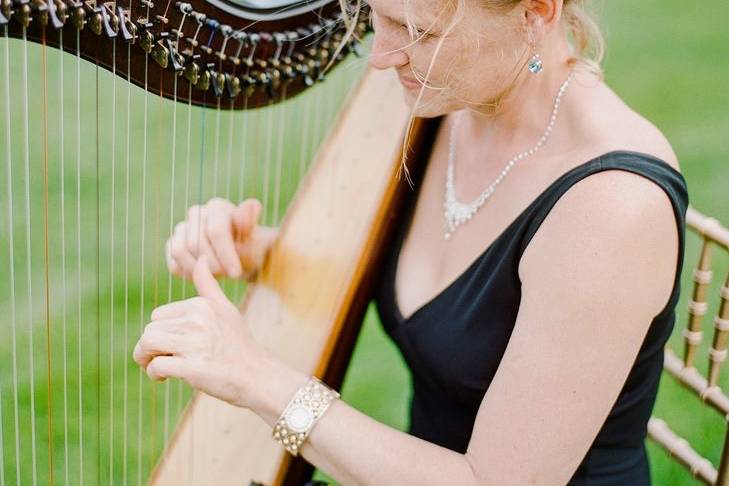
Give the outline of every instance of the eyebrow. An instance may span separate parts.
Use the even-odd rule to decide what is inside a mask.
[[[383,14],[378,14],[382,17],[392,22],[397,23],[403,25],[407,25],[406,21]],[[422,28],[418,23],[413,22],[412,24],[414,28],[420,31],[424,30],[423,26]]]

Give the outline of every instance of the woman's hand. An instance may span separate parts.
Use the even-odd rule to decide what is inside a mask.
[[[135,347],[133,357],[153,380],[162,380],[172,377],[183,379],[191,386],[215,397],[241,407],[246,407],[249,388],[266,356],[264,349],[256,343],[238,309],[224,294],[210,270],[205,255],[198,259],[193,272],[193,281],[200,296],[159,306],[152,313],[150,322]]]
[[[266,253],[277,236],[277,229],[257,225],[262,209],[260,201],[252,198],[246,199],[237,206],[227,200],[220,198],[213,198],[204,205],[190,207],[186,220],[177,224],[173,234],[166,243],[166,259],[170,272],[180,277],[191,278],[197,259],[204,254],[207,258],[213,275],[217,277],[223,277],[252,279],[262,264]]]

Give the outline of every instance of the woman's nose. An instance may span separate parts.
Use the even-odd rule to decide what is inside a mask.
[[[370,55],[369,56],[369,64],[373,67],[380,70],[406,65],[409,61],[409,57],[401,45],[391,42],[392,38],[388,39],[388,34],[384,32],[379,32],[375,31],[374,37]]]

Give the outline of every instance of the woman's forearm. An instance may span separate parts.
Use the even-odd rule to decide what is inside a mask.
[[[466,456],[407,434],[379,422],[358,411],[341,400],[335,400],[313,429],[300,452],[306,460],[327,473],[342,484],[373,485],[406,484],[423,485],[434,484],[475,485],[476,481]],[[248,389],[253,396],[247,400],[251,409],[273,427],[296,390],[307,381],[308,376],[289,367],[279,360],[269,356],[260,367],[260,372]]]

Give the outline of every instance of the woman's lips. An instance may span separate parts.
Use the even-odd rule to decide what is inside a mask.
[[[412,78],[408,78],[404,76],[400,75],[398,75],[400,82],[406,87],[412,89],[419,88],[421,87],[421,83],[416,80]]]

